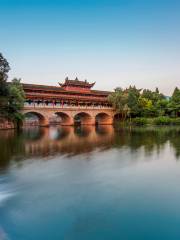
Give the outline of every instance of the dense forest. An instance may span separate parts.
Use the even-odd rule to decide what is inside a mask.
[[[22,80],[14,78],[10,83],[7,82],[8,78],[8,72],[10,71],[10,67],[8,61],[4,58],[2,54],[0,52],[0,120],[2,121],[5,119],[11,121],[17,126],[19,126],[19,124],[22,120],[23,117],[20,111],[22,108],[24,103],[25,95],[23,89],[23,88],[20,82]]]

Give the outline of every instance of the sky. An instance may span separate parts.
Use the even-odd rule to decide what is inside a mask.
[[[15,77],[22,79],[22,82],[38,84],[55,85],[59,82],[63,82],[67,76],[71,79],[78,77],[81,81],[86,79],[90,82],[96,82],[95,89],[108,90],[112,90],[119,86],[125,88],[131,85],[135,85],[139,88],[146,88],[155,89],[156,86],[165,94],[171,94],[175,86],[180,87],[180,0],[48,0],[0,0],[0,51],[8,61],[11,67],[9,75],[9,80]]]

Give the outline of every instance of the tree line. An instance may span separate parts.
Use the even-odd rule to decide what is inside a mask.
[[[23,90],[23,88],[21,84],[21,79],[14,78],[10,83],[6,82],[8,81],[8,72],[10,71],[10,67],[8,61],[4,58],[2,54],[0,52],[0,119],[3,120],[9,120],[13,122],[14,124],[18,126],[20,122],[21,122],[23,117],[20,111],[23,107],[25,98],[25,94]]]
[[[120,88],[116,88],[114,92],[108,96],[109,101],[116,110],[124,119],[129,118],[142,117],[149,118],[162,116],[175,117],[179,117],[180,115],[180,89],[177,87],[175,88],[173,93],[171,97],[167,97],[163,94],[159,92],[158,88],[156,88],[154,92],[148,89],[138,89],[134,86],[130,86],[129,88],[124,89]]]

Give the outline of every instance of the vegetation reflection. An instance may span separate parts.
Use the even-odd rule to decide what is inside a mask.
[[[0,169],[3,169],[9,166],[10,162],[19,161],[26,159],[38,157],[43,158],[60,154],[69,157],[76,155],[89,153],[95,150],[102,151],[109,149],[114,149],[119,150],[125,147],[129,149],[129,151],[136,151],[143,148],[146,155],[150,155],[155,152],[157,153],[164,149],[168,145],[172,148],[177,159],[180,159],[180,141],[179,143],[180,128],[174,127],[124,127],[114,128],[111,126],[98,126],[94,127],[90,126],[79,126],[75,127],[69,127],[31,128],[26,128],[19,132],[11,130],[0,132]]]

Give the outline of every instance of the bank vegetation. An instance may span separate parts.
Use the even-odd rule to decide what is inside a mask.
[[[14,128],[20,127],[20,123],[22,122],[23,116],[21,113],[21,109],[22,109],[24,105],[25,95],[23,88],[21,84],[21,79],[13,79],[10,84],[7,82],[8,78],[8,72],[10,71],[10,67],[9,64],[0,52],[0,124],[1,128],[5,128],[12,127],[16,127]]]
[[[124,89],[120,88],[116,88],[114,92],[108,96],[109,101],[113,106],[116,110],[119,116],[119,120],[125,122],[129,124],[140,125],[152,124],[157,125],[180,125],[180,90],[177,86],[174,90],[172,96],[168,97],[159,92],[157,87],[154,92],[148,89],[138,89],[134,86],[130,86],[129,88]]]

